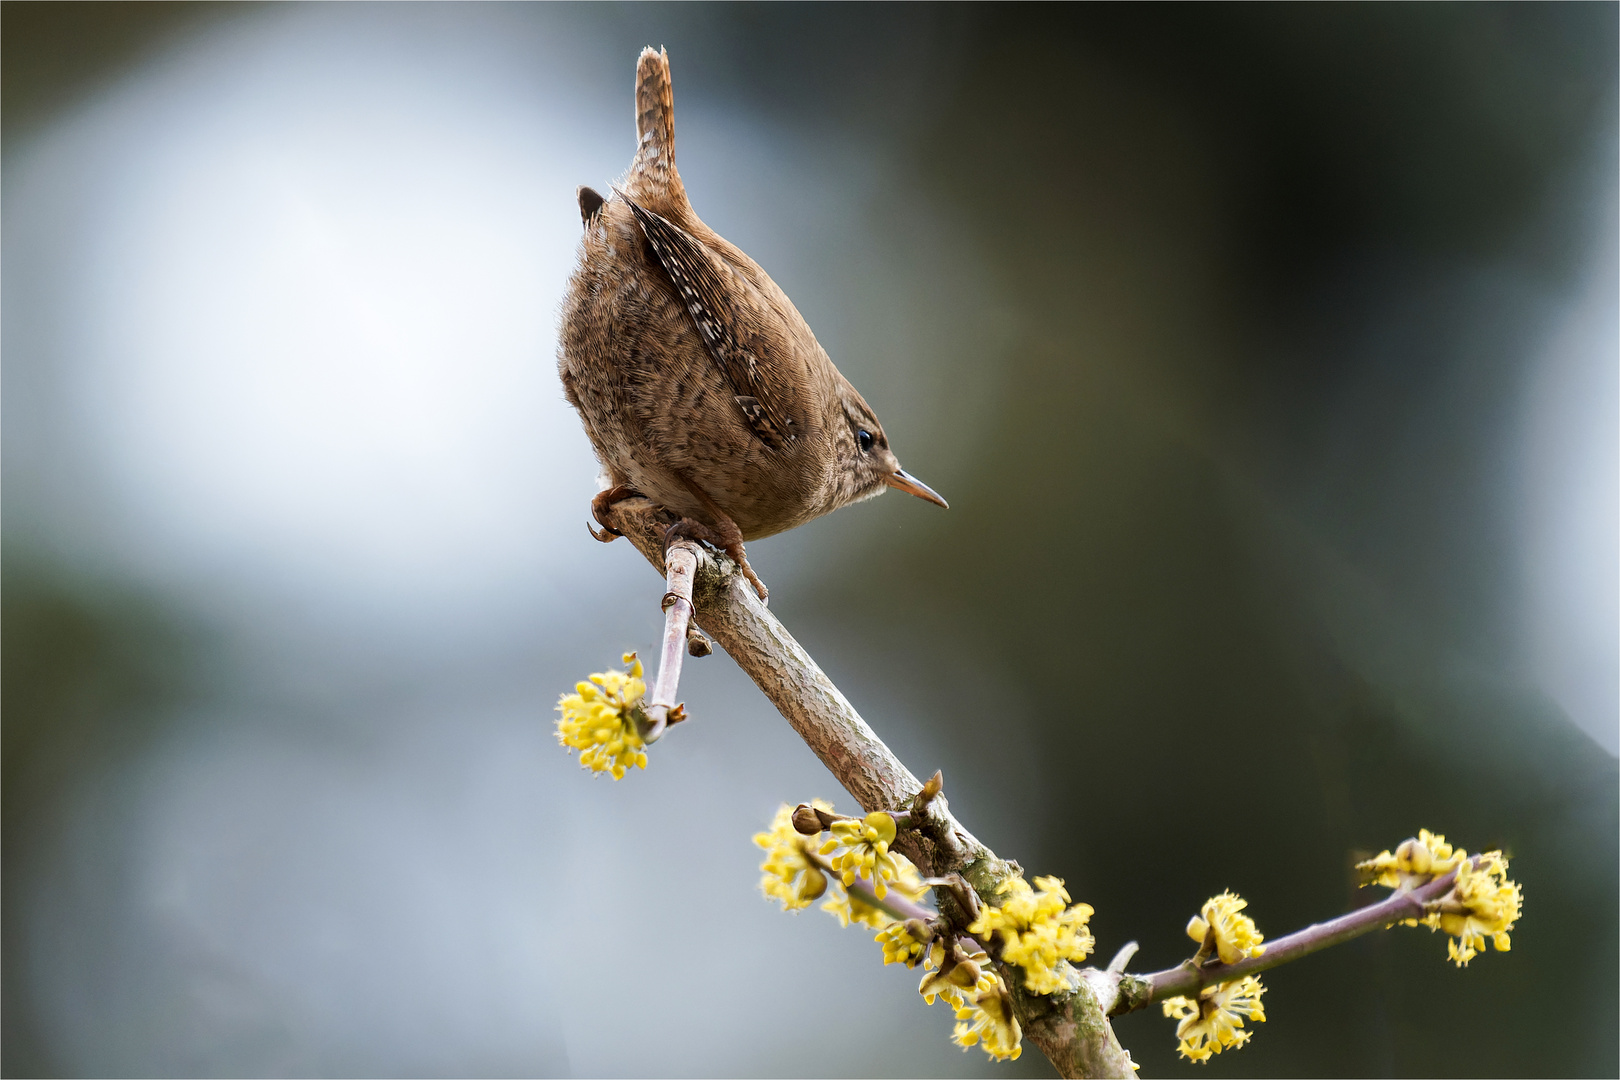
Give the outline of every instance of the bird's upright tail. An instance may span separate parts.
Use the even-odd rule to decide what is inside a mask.
[[[689,208],[675,164],[674,151],[673,96],[668,57],[664,50],[647,47],[641,52],[637,66],[636,99],[637,152],[623,186],[632,200],[679,221]]]

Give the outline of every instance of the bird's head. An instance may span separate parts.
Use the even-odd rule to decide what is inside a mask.
[[[840,376],[838,382],[840,414],[833,423],[831,433],[836,452],[837,484],[836,504],[840,506],[872,498],[891,486],[944,507],[948,507],[947,501],[921,481],[904,471],[890,448],[881,425],[872,410],[853,387]]]

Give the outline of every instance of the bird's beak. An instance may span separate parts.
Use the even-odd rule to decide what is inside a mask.
[[[890,486],[936,504],[944,508],[948,508],[947,501],[927,485],[899,468],[885,478],[885,482]]]

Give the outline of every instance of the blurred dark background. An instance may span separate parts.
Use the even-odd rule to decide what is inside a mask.
[[[1205,897],[1231,887],[1271,936],[1358,904],[1349,864],[1426,826],[1471,849],[1503,846],[1527,897],[1513,951],[1449,966],[1443,938],[1415,929],[1380,934],[1266,975],[1268,1023],[1207,1075],[1616,1075],[1617,1054],[1617,9],[1615,4],[1049,7],[8,4],[0,8],[4,175],[3,1071],[8,1075],[1051,1075],[1038,1053],[1003,1067],[949,1045],[949,1025],[865,937],[814,911],[783,917],[758,898],[750,836],[782,801],[844,796],[723,654],[688,668],[689,724],[619,785],[587,779],[549,735],[556,694],[658,635],[658,582],[625,544],[602,549],[584,534],[594,462],[554,378],[556,310],[578,238],[573,185],[605,187],[630,161],[635,51],[667,45],[676,79],[680,165],[699,214],[770,269],[881,416],[905,464],[952,500],[949,513],[891,496],[752,547],[778,613],[918,774],[943,766],[955,810],[989,844],[1093,904],[1100,953],[1139,939],[1141,970],[1173,965],[1189,951],[1180,928]],[[1138,1013],[1116,1027],[1146,1075],[1191,1074],[1163,1017]]]

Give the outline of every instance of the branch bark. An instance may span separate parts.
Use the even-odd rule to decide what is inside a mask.
[[[929,877],[961,873],[980,897],[993,903],[998,885],[1022,870],[997,856],[956,820],[942,795],[914,805],[924,784],[893,754],[803,648],[764,605],[731,559],[697,548],[698,556],[692,593],[696,624],[712,637],[755,682],[864,811],[910,812],[908,824],[894,844]],[[1050,995],[1028,995],[1015,972],[1003,970],[1024,1035],[1045,1054],[1063,1077],[1134,1077],[1130,1059],[1115,1037],[1107,1018],[1118,997],[1119,977],[1089,969],[1074,973],[1069,990]],[[616,502],[610,512],[613,526],[664,574],[665,536],[674,519],[644,498]],[[948,890],[936,890],[943,914],[960,914]]]

